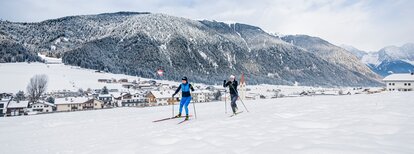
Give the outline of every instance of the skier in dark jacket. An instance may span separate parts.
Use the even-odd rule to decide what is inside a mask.
[[[188,105],[189,105],[192,98],[191,95],[190,90],[193,91],[195,91],[194,90],[193,86],[189,83],[187,77],[183,77],[182,80],[182,84],[180,84],[180,85],[172,96],[174,97],[181,89],[182,93],[182,97],[180,102],[179,113],[176,117],[175,115],[176,118],[181,117],[182,109],[184,106],[186,113],[186,118],[184,119],[188,120],[189,116]]]
[[[238,109],[236,102],[239,96],[238,93],[237,89],[238,83],[235,79],[235,76],[233,75],[231,75],[229,81],[224,80],[223,87],[229,87],[230,94],[231,98],[231,105],[233,113],[236,114]]]

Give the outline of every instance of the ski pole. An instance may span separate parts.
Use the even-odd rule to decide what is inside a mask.
[[[196,110],[195,101],[193,101],[193,105],[195,118],[196,120],[197,118]]]
[[[240,99],[240,100],[242,103],[247,112],[249,112],[244,103],[242,99],[238,96]]]
[[[172,97],[172,117],[174,117],[174,101],[175,101],[174,97]]]
[[[226,101],[227,103],[226,91],[225,89],[224,93],[225,97],[224,95],[225,103],[225,114],[227,114],[227,105]]]
[[[242,100],[239,96],[237,90],[235,90],[233,86],[231,84],[230,86],[233,90],[237,92],[238,97],[237,95],[237,97],[241,99],[240,100],[242,103],[247,112],[249,112],[247,108]]]

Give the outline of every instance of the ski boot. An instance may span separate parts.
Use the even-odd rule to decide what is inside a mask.
[[[180,113],[173,118],[180,118],[181,117],[181,113]]]
[[[189,120],[189,115],[187,114],[185,118],[185,120]]]

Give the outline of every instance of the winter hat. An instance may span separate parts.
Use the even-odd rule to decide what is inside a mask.
[[[187,77],[184,76],[182,79],[183,80],[188,81]]]
[[[235,76],[234,75],[230,75],[230,79],[235,79]]]

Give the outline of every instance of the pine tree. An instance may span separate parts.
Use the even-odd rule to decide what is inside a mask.
[[[102,89],[101,94],[109,94],[109,91],[105,85]]]
[[[48,97],[46,100],[46,102],[54,104],[55,103],[55,99],[52,97]]]

